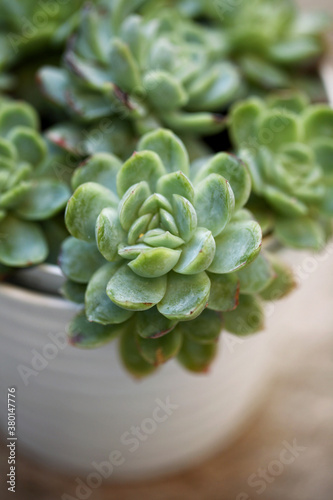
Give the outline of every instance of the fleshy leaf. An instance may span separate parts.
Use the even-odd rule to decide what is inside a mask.
[[[239,298],[239,294],[240,286],[238,277],[236,273],[229,274],[208,274],[211,282],[211,287],[208,305],[208,309],[221,312],[234,310],[238,306]]]
[[[155,307],[148,310],[140,312],[136,318],[137,328],[137,332],[141,337],[146,338],[158,338],[163,336],[169,333],[174,329],[178,322],[174,320],[170,320],[158,312],[157,308]]]
[[[279,300],[289,294],[296,286],[295,279],[294,275],[291,268],[282,261],[275,256],[269,254],[269,260],[275,273],[274,279],[270,282],[268,286],[261,291],[260,295],[264,300],[269,301],[274,301]]]
[[[106,262],[96,247],[95,243],[90,243],[70,237],[64,241],[59,258],[59,264],[66,277],[75,282],[80,283],[88,283],[90,279],[100,266]]]
[[[137,218],[140,208],[144,202],[151,194],[149,187],[146,181],[142,181],[130,187],[126,192],[120,201],[118,210],[120,222],[124,230],[128,231]]]
[[[301,249],[311,249],[318,251],[324,247],[325,243],[325,233],[320,223],[310,218],[304,217],[303,218],[287,219],[278,219],[276,222],[275,234],[278,240],[282,242],[286,246]]]
[[[195,320],[187,322],[180,322],[175,329],[185,335],[194,342],[202,344],[207,344],[216,343],[221,333],[223,325],[223,320],[222,315],[214,311],[207,309],[205,309]]]
[[[157,248],[151,248],[141,253],[136,259],[131,261],[128,265],[137,275],[146,278],[157,278],[166,274],[174,268],[180,257],[182,251],[161,247]]]
[[[194,275],[182,275],[171,272],[168,276],[167,290],[162,300],[158,303],[157,307],[160,313],[172,320],[186,321],[196,318],[205,308],[208,301],[210,289],[210,281],[206,273],[204,272]]]
[[[123,363],[126,369],[133,375],[138,378],[149,375],[155,371],[156,367],[145,360],[140,353],[136,342],[136,338],[135,331],[133,331],[133,327],[128,327],[124,333],[121,337],[120,342],[120,356]]]
[[[251,263],[259,253],[262,242],[262,234],[261,229],[258,223],[254,221],[236,222],[229,224],[223,232],[216,239],[216,251],[214,260],[208,270],[213,273],[223,274],[233,272]]]
[[[151,151],[142,151],[136,153],[124,163],[119,172],[117,178],[117,190],[120,197],[124,196],[128,189],[142,181],[146,181],[153,193],[155,191],[157,180],[165,174],[165,169],[159,156],[155,153]]]
[[[113,82],[125,92],[132,92],[136,87],[141,85],[141,80],[138,66],[129,49],[128,46],[119,39],[115,39],[111,44],[109,57]]]
[[[85,300],[86,284],[77,283],[73,281],[69,280],[66,280],[66,281],[62,287],[61,290],[62,295],[68,300],[73,302],[77,304],[83,305]]]
[[[151,214],[147,214],[140,217],[133,223],[128,232],[128,244],[130,245],[134,245],[140,237],[146,233],[150,222],[151,222],[152,218]],[[159,246],[161,245],[157,245],[155,246]]]
[[[96,183],[89,182],[78,187],[68,202],[65,217],[66,225],[72,236],[90,242],[95,241],[95,230],[97,218],[102,210],[107,207],[117,207],[117,201],[114,194],[108,189]]]
[[[107,263],[96,271],[90,280],[87,288],[85,297],[86,313],[88,320],[96,322],[104,325],[111,324],[117,324],[122,323],[129,319],[133,314],[133,312],[121,308],[111,301],[106,292],[106,288],[111,278],[120,267],[120,263]]]
[[[144,89],[147,89],[147,96],[149,101],[154,108],[163,111],[173,111],[186,104],[188,97],[181,83],[169,73],[162,71],[151,71],[146,74],[143,80]]]
[[[82,184],[89,182],[94,182],[110,189],[115,194],[117,194],[116,181],[116,176],[119,171],[122,164],[120,160],[116,156],[106,153],[97,153],[85,162],[74,171],[71,182],[73,190],[77,189]]]
[[[167,199],[162,195],[158,193],[154,193],[153,195],[149,196],[142,205],[139,211],[139,215],[150,214],[154,214],[159,211],[160,207],[169,212],[172,212],[172,208],[171,205]]]
[[[103,346],[111,341],[122,333],[126,328],[126,324],[116,325],[102,325],[97,323],[89,322],[84,312],[80,312],[71,322],[68,327],[68,331],[69,343],[73,346],[85,349],[91,349]]]
[[[181,196],[174,194],[173,198],[174,218],[179,232],[179,236],[187,243],[193,236],[196,230],[197,226],[197,215],[195,210],[192,204],[185,198]]]
[[[313,106],[305,113],[304,118],[304,127],[305,141],[313,141],[324,137],[332,139],[333,135],[333,110],[326,105],[316,105],[318,106]]]
[[[188,275],[200,273],[208,268],[212,262],[214,258],[216,246],[215,241],[211,232],[204,228],[198,228],[190,241],[182,247],[182,251],[181,256],[178,262],[174,267],[174,271],[178,273]]]
[[[157,191],[167,198],[171,203],[173,199],[173,195],[180,195],[188,200],[193,204],[194,194],[194,189],[190,181],[183,172],[177,171],[163,176],[159,180],[157,184]]]
[[[224,313],[225,327],[229,332],[237,335],[244,336],[255,333],[263,329],[264,323],[264,311],[261,303],[259,299],[252,295],[242,295],[241,293],[239,300],[239,306],[233,311]]]
[[[206,228],[211,231],[211,232],[214,237],[221,233],[230,220],[232,216],[235,205],[235,198],[228,182],[224,178],[217,174],[211,174],[196,186],[194,206],[195,207],[198,219],[198,225]]]
[[[255,294],[260,292],[266,288],[274,280],[275,276],[275,272],[268,259],[261,253],[250,265],[243,269],[239,271],[238,276],[240,283],[240,290],[242,294]]]
[[[8,136],[12,143],[15,147],[18,153],[19,159],[22,161],[27,162],[35,166],[39,165],[45,157],[47,152],[46,144],[39,134],[34,130],[28,128],[22,127],[16,127]]]
[[[144,278],[134,273],[126,264],[121,267],[110,280],[107,286],[107,293],[110,299],[119,306],[129,310],[143,311],[152,307],[160,302],[164,296],[166,291],[167,283],[166,277],[164,276],[157,278]]]
[[[147,232],[143,238],[144,243],[153,247],[159,247],[159,246],[168,248],[175,249],[184,244],[184,241],[180,238],[172,234],[168,231],[165,231],[161,229],[155,229]]]
[[[289,143],[298,142],[301,137],[301,131],[299,119],[296,115],[287,111],[279,109],[273,109],[266,112],[260,122],[258,129],[258,140],[260,144],[275,152],[280,150],[279,149],[283,146]]]
[[[41,263],[46,259],[48,252],[48,246],[40,226],[36,223],[32,222],[22,221],[12,216],[8,216],[0,221],[0,263],[10,266],[17,267],[25,267]]]
[[[137,336],[137,342],[140,354],[146,361],[155,366],[159,366],[177,355],[180,350],[182,344],[183,338],[180,332],[175,329],[161,337],[153,339],[149,338],[144,338],[140,336]]]
[[[227,153],[219,153],[212,158],[204,167],[200,169],[195,179],[195,183],[200,182],[210,174],[217,174],[225,178],[230,184],[235,200],[235,209],[237,210],[244,206],[250,196],[251,188],[251,178],[245,163],[241,160]]]
[[[120,223],[117,211],[112,208],[104,208],[98,217],[96,224],[96,237],[98,248],[105,259],[112,262],[118,258],[118,246],[126,241],[126,235]]]
[[[158,154],[167,172],[174,172],[181,170],[185,175],[189,176],[189,159],[187,151],[182,142],[178,137],[169,130],[160,129],[147,134],[140,140],[139,146],[139,150],[149,150]]]
[[[196,342],[185,336],[182,347],[177,357],[177,358],[181,365],[185,367],[186,369],[195,373],[204,373],[208,372],[209,367],[213,361],[216,356],[218,347],[216,343],[204,344]]]
[[[31,182],[22,199],[15,211],[24,219],[31,220],[42,220],[50,218],[64,208],[71,194],[69,189],[66,184],[56,180],[46,179],[42,179]]]

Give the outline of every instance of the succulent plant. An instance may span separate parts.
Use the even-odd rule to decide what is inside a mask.
[[[333,209],[333,110],[326,105],[310,105],[305,95],[290,92],[279,94],[273,94],[265,100],[254,98],[238,103],[232,110],[230,118],[232,138],[237,152],[247,163],[251,172],[253,195],[249,205],[259,219],[270,220],[267,230],[273,230],[276,237],[285,245],[297,248],[309,248],[318,250],[322,247],[331,233]]]
[[[74,28],[76,24],[77,14],[80,8],[83,4],[85,0],[41,0],[37,2],[33,0],[0,0],[1,19],[0,28],[0,44],[2,48],[0,59],[0,64],[10,65],[23,59],[42,52],[46,49],[63,45],[66,39]]]
[[[165,126],[180,134],[208,135],[216,133],[225,128],[225,120],[218,114],[237,98],[241,90],[241,83],[238,71],[232,63],[224,60],[224,39],[217,30],[207,29],[194,21],[183,19],[176,11],[160,13],[156,19],[145,19],[136,14],[130,15],[130,10],[143,2],[126,2],[117,0],[107,8],[87,8],[83,10],[79,29],[75,37],[70,42],[64,55],[62,69],[47,66],[39,72],[39,80],[44,94],[71,113],[72,117],[90,123],[106,117],[123,121],[136,139],[146,132],[160,126]],[[66,129],[61,128],[62,136],[66,136]]]
[[[214,357],[223,321],[227,323],[230,331],[243,335],[255,332],[262,327],[263,312],[259,294],[271,286],[271,295],[282,296],[292,287],[289,273],[262,255],[258,257],[262,242],[262,233],[259,225],[243,207],[249,197],[251,186],[249,173],[243,162],[231,155],[220,153],[197,169],[191,182],[188,156],[183,144],[171,131],[160,129],[143,136],[134,155],[123,164],[113,155],[101,153],[93,156],[74,173],[72,180],[74,193],[68,203],[65,217],[67,227],[72,236],[64,242],[60,258],[61,268],[69,280],[64,289],[65,295],[78,303],[85,301],[85,310],[69,326],[70,341],[75,345],[88,348],[101,345],[120,335],[121,356],[126,367],[137,376],[149,374],[160,364],[177,355],[180,362],[191,371],[204,371]],[[287,280],[281,286],[281,276],[287,276]]]
[[[331,21],[327,13],[317,12],[306,13],[300,12],[294,0],[257,0],[245,1],[213,0],[164,0],[159,3],[153,0],[146,5],[147,12],[153,8],[168,8],[173,7],[190,17],[201,17],[205,16],[212,21],[214,27],[219,24],[225,36],[229,56],[239,64],[244,77],[249,83],[251,92],[263,89],[299,88],[299,72],[312,66],[322,55],[325,49],[324,33],[328,30]],[[310,83],[314,79],[310,77]],[[306,82],[308,77],[304,76]]]
[[[39,222],[52,217],[64,208],[70,195],[70,189],[65,183],[55,179],[49,171],[49,163],[47,144],[38,131],[39,124],[37,114],[28,104],[21,102],[10,102],[2,101],[0,105],[0,264],[12,267],[28,266],[39,263],[45,260],[48,254],[48,245]]]

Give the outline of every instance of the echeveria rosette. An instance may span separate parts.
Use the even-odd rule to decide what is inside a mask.
[[[69,280],[64,290],[66,296],[78,303],[85,303],[85,313],[74,319],[69,329],[72,344],[87,348],[99,346],[120,335],[121,355],[125,365],[132,373],[139,376],[151,373],[158,365],[176,356],[185,367],[193,371],[205,371],[216,354],[218,338],[224,321],[229,322],[230,330],[243,335],[253,333],[262,327],[263,312],[260,295],[269,285],[274,289],[277,277],[285,274],[285,270],[277,271],[266,257],[259,256],[262,240],[261,227],[244,208],[251,190],[250,176],[244,163],[232,155],[221,153],[201,164],[191,180],[188,156],[183,144],[172,132],[161,129],[147,134],[142,138],[134,155],[124,165],[115,157],[109,154],[94,155],[75,172],[72,181],[74,193],[67,206],[65,222],[72,236],[64,242],[60,258],[61,268]],[[248,321],[249,303],[260,315],[260,321]],[[279,285],[276,297],[287,291]]]
[[[49,219],[61,211],[65,207],[70,194],[70,188],[64,183],[43,172],[45,165],[48,160],[48,152],[46,143],[38,131],[39,126],[38,117],[33,109],[29,105],[22,102],[2,102],[0,106],[0,248],[0,263],[12,267],[23,267],[43,262],[48,254],[48,246],[40,222]]]
[[[267,230],[274,231],[275,236],[285,245],[297,248],[308,248],[318,250],[323,246],[331,234],[333,210],[333,110],[326,105],[310,105],[306,97],[302,94],[286,92],[270,96],[266,101],[254,98],[238,103],[233,109],[230,116],[232,140],[239,155],[247,162],[251,173],[253,193],[249,205],[259,219],[268,221]]]
[[[312,85],[317,91],[320,81],[307,74],[307,70],[315,65],[326,50],[325,35],[332,21],[326,12],[301,12],[293,0],[257,0],[232,2],[228,0],[161,0],[159,7],[174,7],[189,17],[205,17],[209,19],[214,27],[219,26],[225,37],[229,55],[239,66],[244,78],[249,84],[248,91],[252,93],[261,93],[270,89],[301,88],[305,86],[310,90]],[[158,7],[156,0],[152,0],[146,7],[148,13],[153,6]]]
[[[165,126],[181,134],[193,134],[198,135],[216,133],[225,127],[225,121],[219,113],[238,97],[241,87],[240,76],[232,63],[222,60],[225,49],[223,36],[213,29],[207,29],[193,21],[184,19],[175,11],[162,13],[154,19],[146,19],[130,12],[139,2],[126,3],[118,1],[104,9],[92,8],[83,9],[79,32],[70,42],[64,55],[62,68],[46,67],[39,72],[39,80],[45,95],[72,113],[72,117],[91,123],[106,118],[117,118],[128,124],[136,138],[158,126]]]

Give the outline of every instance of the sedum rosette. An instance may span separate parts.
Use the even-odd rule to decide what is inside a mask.
[[[38,118],[34,110],[27,104],[20,102],[4,102],[0,103],[0,264],[12,267],[21,267],[39,263],[45,260],[49,251],[46,237],[39,222],[53,217],[65,207],[70,194],[69,187],[64,183],[55,179],[48,163],[50,160],[46,143],[38,131]]]
[[[274,300],[288,291],[292,285],[289,270],[259,254],[262,242],[261,227],[243,207],[249,197],[251,186],[249,173],[243,162],[223,152],[198,167],[191,182],[188,156],[183,144],[171,131],[157,130],[142,137],[135,154],[123,164],[114,156],[107,154],[95,155],[76,171],[72,180],[74,191],[66,209],[66,225],[72,236],[64,242],[60,258],[61,269],[69,279],[64,290],[66,296],[80,303],[85,302],[85,310],[69,326],[70,339],[73,344],[83,347],[97,347],[120,335],[121,355],[126,367],[135,375],[148,374],[160,364],[177,355],[180,362],[192,371],[201,371],[207,368],[216,353],[218,337],[224,320],[230,332],[243,335],[255,332],[262,327],[263,315],[259,294],[266,291],[268,300]]]
[[[286,93],[273,95],[265,101],[255,98],[239,103],[231,111],[231,135],[235,146],[240,156],[247,161],[251,173],[253,194],[250,205],[260,219],[270,220],[267,228],[273,230],[276,237],[285,245],[298,248],[320,249],[331,234],[331,223],[333,212],[333,110],[325,105],[310,105],[304,94]]]
[[[87,8],[83,10],[80,27],[76,35],[70,42],[64,55],[62,68],[46,67],[39,72],[39,80],[44,94],[71,113],[72,117],[82,121],[91,122],[107,118],[117,118],[125,121],[135,138],[161,125],[170,128],[180,134],[213,134],[225,128],[225,120],[217,113],[223,110],[239,96],[241,85],[239,73],[232,63],[224,60],[225,45],[223,37],[218,30],[208,29],[191,20],[182,18],[177,11],[161,12],[155,19],[147,19],[130,13],[140,2],[127,3],[119,0],[104,8]]]

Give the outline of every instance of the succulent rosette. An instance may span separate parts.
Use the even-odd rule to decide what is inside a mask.
[[[72,181],[74,193],[67,206],[66,225],[72,236],[65,241],[60,258],[61,269],[69,279],[64,291],[67,296],[79,303],[85,302],[85,311],[73,320],[69,329],[71,343],[83,347],[96,347],[121,334],[121,354],[126,367],[136,375],[148,374],[160,364],[177,355],[180,362],[190,370],[201,371],[207,368],[216,353],[218,337],[224,320],[230,331],[243,335],[255,332],[262,327],[263,313],[259,295],[264,290],[276,299],[290,288],[289,273],[262,255],[258,257],[262,242],[262,233],[259,225],[243,207],[248,199],[251,187],[250,176],[244,163],[235,157],[224,153],[217,155],[196,168],[191,182],[188,155],[182,142],[172,132],[161,129],[147,134],[142,138],[134,155],[123,164],[111,154],[99,154],[92,157],[75,172]],[[282,275],[288,277],[284,284],[278,282]]]
[[[64,55],[62,68],[46,67],[39,72],[39,80],[44,94],[71,113],[72,118],[90,123],[106,118],[122,120],[135,138],[159,126],[165,126],[180,134],[213,134],[225,128],[225,119],[217,113],[223,110],[240,95],[241,81],[237,68],[230,62],[224,60],[225,44],[220,30],[208,29],[189,19],[182,18],[177,11],[164,11],[154,19],[147,19],[136,14],[130,15],[141,2],[130,2],[116,1],[106,7],[88,7],[83,10],[79,30],[71,40]],[[66,133],[62,128],[62,137],[66,140]]]
[[[38,117],[33,109],[27,104],[20,102],[11,102],[1,101],[0,106],[0,264],[12,267],[23,267],[43,262],[47,257],[49,250],[46,237],[42,229],[40,222],[52,217],[64,209],[71,192],[68,186],[62,181],[55,179],[50,168],[47,145],[43,138],[38,131],[39,126]]]
[[[225,35],[230,57],[239,65],[244,78],[249,84],[249,91],[253,92],[261,89],[308,88],[310,92],[313,87],[318,92],[319,80],[307,75],[307,70],[315,64],[325,51],[325,44],[324,35],[330,26],[331,20],[327,14],[322,12],[300,12],[293,0],[256,0],[246,1],[214,0],[162,0],[159,5],[165,8],[173,6],[189,17],[207,17],[215,28],[218,24]],[[157,15],[157,9],[156,0],[152,0],[147,6],[147,11],[155,6]],[[303,77],[298,76],[303,72]]]
[[[231,135],[235,146],[240,156],[247,161],[251,174],[253,194],[249,205],[259,218],[269,220],[267,230],[273,230],[276,237],[285,245],[297,248],[321,249],[331,234],[333,209],[332,201],[333,197],[333,110],[326,105],[310,105],[307,98],[302,94],[286,92],[270,96],[266,101],[254,98],[238,103],[231,112]]]

